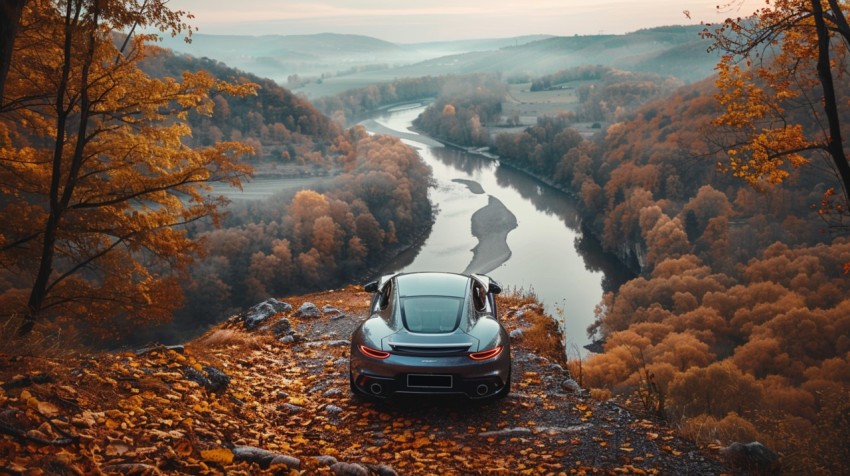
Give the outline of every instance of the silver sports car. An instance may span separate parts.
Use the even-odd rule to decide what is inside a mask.
[[[470,398],[503,397],[510,391],[511,359],[509,336],[498,320],[494,295],[501,291],[500,286],[488,276],[475,274],[467,275],[437,272],[418,272],[388,275],[366,285],[365,290],[372,293],[370,317],[358,326],[351,337],[350,385],[354,394],[371,397],[385,398],[397,393],[426,394],[465,394]]]

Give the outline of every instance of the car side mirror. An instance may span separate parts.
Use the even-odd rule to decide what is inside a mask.
[[[502,289],[500,285],[496,282],[491,279],[489,283],[488,292],[489,292],[493,294],[498,294],[502,292]]]
[[[364,291],[372,293],[374,293],[378,291],[378,283],[377,281],[373,281],[368,283],[364,286]]]

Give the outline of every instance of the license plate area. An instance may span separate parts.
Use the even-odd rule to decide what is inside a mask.
[[[407,386],[410,388],[447,388],[449,389],[453,387],[453,375],[421,374],[407,374]]]

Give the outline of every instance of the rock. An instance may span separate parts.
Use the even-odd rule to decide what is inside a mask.
[[[261,467],[265,469],[273,465],[284,465],[291,469],[298,469],[300,466],[300,460],[294,457],[280,454],[267,450],[251,446],[237,446],[232,449],[235,461],[242,461],[258,463]]]
[[[201,372],[191,367],[187,367],[183,369],[183,373],[186,378],[201,385],[209,391],[216,392],[227,387],[231,378],[222,371],[210,366],[203,366]]]
[[[573,378],[568,378],[561,381],[560,385],[561,389],[567,392],[574,393],[578,393],[582,392],[582,388]]]
[[[328,405],[324,408],[326,412],[333,415],[337,415],[343,411],[344,410],[340,407],[335,405]]]
[[[252,307],[241,316],[245,328],[249,330],[253,330],[271,316],[280,312],[287,312],[293,309],[291,305],[273,298],[270,298]]]
[[[568,372],[559,364],[555,363],[551,363],[548,367],[549,369],[559,373],[563,375],[568,375]]]
[[[322,307],[322,312],[326,314],[340,314],[343,312],[342,311],[327,304]]]
[[[215,391],[222,390],[228,386],[231,379],[231,377],[219,369],[209,366],[203,366],[202,368],[210,381],[211,385],[208,390]]]
[[[319,463],[326,466],[331,466],[337,463],[338,461],[335,457],[328,455],[321,455],[315,457],[315,460]]]
[[[157,345],[140,349],[135,350],[136,355],[144,355],[154,351],[170,350],[178,353],[183,354],[185,350],[184,346],[180,344],[176,345]]]
[[[310,302],[304,302],[301,306],[296,313],[297,316],[302,317],[309,317],[313,318],[321,316],[321,310],[314,304]]]
[[[523,427],[512,427],[510,428],[506,428],[499,430],[487,431],[478,433],[478,436],[482,437],[499,436],[511,436],[511,437],[519,435],[530,435],[533,433],[531,429]]]
[[[331,388],[323,393],[323,396],[326,397],[338,396],[343,394],[343,391],[337,388]]]
[[[280,342],[285,343],[294,343],[295,341],[295,336],[292,334],[288,335],[287,335],[280,339],[279,340]]]
[[[276,455],[271,461],[269,465],[273,467],[276,466],[285,466],[291,469],[296,469],[296,470],[300,468],[300,459],[292,456],[286,455]]]
[[[290,322],[287,318],[281,318],[272,325],[271,329],[273,333],[276,337],[280,337],[287,334],[292,330],[292,326]]]
[[[516,340],[520,340],[523,338],[524,334],[522,329],[515,329],[510,332],[509,336],[512,341]]]
[[[366,468],[359,464],[351,464],[342,462],[338,462],[330,466],[331,471],[337,476],[369,476],[369,472]]]
[[[749,471],[753,471],[759,474],[772,474],[779,470],[779,456],[768,448],[759,442],[755,441],[745,444],[736,442],[720,450],[721,455],[725,457],[729,464],[743,470]]]
[[[342,339],[336,340],[324,340],[307,342],[304,347],[337,347],[348,346],[352,343],[348,340]]]
[[[369,465],[369,469],[379,476],[398,476],[398,473],[391,467],[385,464],[380,464],[376,465]]]

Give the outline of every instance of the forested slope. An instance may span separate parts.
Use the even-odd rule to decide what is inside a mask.
[[[274,82],[235,70],[215,61],[163,53],[147,64],[151,74],[166,74],[203,69],[223,80],[249,81],[260,85],[256,95],[243,98],[216,97],[213,116],[189,116],[194,142],[201,144],[226,137],[251,145],[258,153],[250,160],[258,176],[295,177],[306,175],[327,175],[327,180],[312,190],[282,192],[265,201],[231,203],[219,228],[210,222],[197,222],[190,227],[191,235],[205,243],[208,252],[191,270],[183,286],[188,301],[177,315],[179,332],[195,332],[237,310],[270,296],[321,289],[361,281],[378,264],[415,241],[430,228],[432,210],[427,194],[431,172],[414,151],[395,138],[368,135],[362,128],[342,129],[310,104]]]
[[[711,121],[721,113],[712,79],[640,98],[643,81],[638,75],[624,76],[616,88],[596,88],[581,110],[597,110],[600,104],[623,106],[601,133],[589,139],[574,129],[579,116],[571,114],[538,118],[537,124],[517,133],[483,134],[481,125],[500,121],[489,111],[503,99],[503,89],[479,85],[476,95],[444,94],[419,118],[418,126],[444,139],[466,145],[487,145],[499,155],[500,163],[521,169],[576,195],[581,204],[585,229],[640,276],[603,297],[590,335],[604,344],[604,354],[590,356],[581,367],[582,383],[590,388],[606,388],[618,393],[640,392],[648,410],[681,423],[687,433],[707,441],[762,441],[786,454],[787,467],[797,472],[812,466],[831,472],[845,458],[847,393],[850,382],[850,320],[848,312],[850,284],[844,271],[850,257],[850,242],[826,222],[822,202],[830,189],[841,187],[830,170],[817,166],[788,169],[789,179],[780,185],[762,182],[758,189],[722,170],[714,153],[724,137]],[[541,78],[541,85],[558,81],[557,76]],[[579,69],[559,76],[568,78],[582,73]]]

